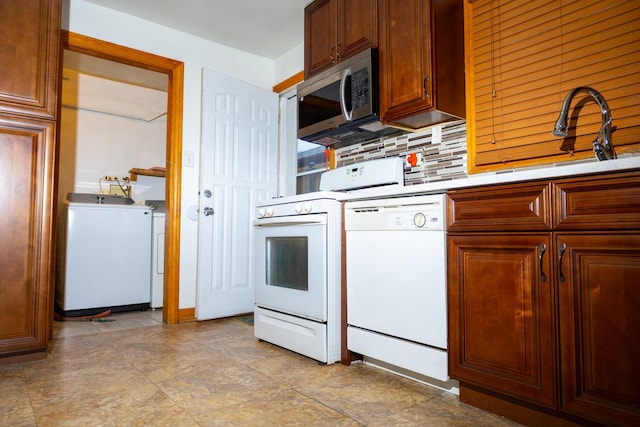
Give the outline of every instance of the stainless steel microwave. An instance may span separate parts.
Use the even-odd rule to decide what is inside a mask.
[[[297,89],[298,138],[303,140],[337,148],[351,144],[404,133],[398,129],[383,126],[379,120],[379,96],[378,57],[376,49],[368,49],[339,63],[301,83]]]

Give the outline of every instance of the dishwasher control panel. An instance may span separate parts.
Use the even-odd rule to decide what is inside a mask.
[[[433,229],[442,230],[442,216],[438,210],[434,210],[432,205],[421,205],[419,206],[392,208],[382,208],[381,213],[384,217],[384,224],[380,224],[391,230]]]
[[[345,206],[345,230],[444,230],[445,199],[443,194],[439,195],[433,195],[384,199],[351,202],[347,202]]]

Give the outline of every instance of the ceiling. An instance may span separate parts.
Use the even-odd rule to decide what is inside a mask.
[[[86,1],[144,19],[224,45],[271,59],[276,59],[304,41],[304,9],[312,0],[134,0],[88,0]]]

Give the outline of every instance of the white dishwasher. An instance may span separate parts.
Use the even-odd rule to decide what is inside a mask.
[[[447,361],[446,281],[444,216],[445,212],[445,194],[405,197],[347,202],[345,206],[347,285],[347,346],[350,351],[423,375],[442,381],[448,380]]]

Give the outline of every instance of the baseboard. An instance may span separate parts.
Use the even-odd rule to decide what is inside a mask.
[[[195,311],[195,307],[191,307],[193,308],[185,308],[179,309],[178,314],[178,321],[179,323],[184,322],[196,321]]]
[[[47,355],[46,349],[45,351],[40,351],[11,356],[0,357],[0,366],[9,364],[29,362],[37,360],[45,359]]]
[[[564,419],[546,412],[543,408],[536,408],[530,407],[525,402],[517,403],[508,399],[508,398],[495,395],[487,391],[476,388],[468,384],[461,383],[459,388],[460,392],[460,401],[473,406],[504,417],[508,419],[522,424],[526,426],[565,427],[578,427],[582,425],[581,423],[576,423],[568,419]]]

